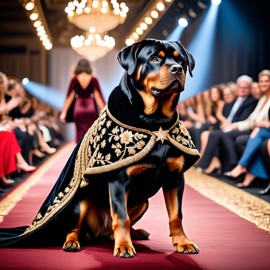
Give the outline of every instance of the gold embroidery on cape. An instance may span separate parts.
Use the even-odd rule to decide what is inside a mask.
[[[73,175],[68,185],[58,193],[53,202],[47,209],[47,211],[43,214],[39,212],[32,223],[22,235],[24,235],[34,230],[43,225],[66,205],[74,195],[78,189],[87,185],[89,180],[84,177],[86,175],[107,172],[130,164],[141,159],[149,153],[154,146],[157,140],[157,135],[152,131],[129,126],[122,123],[113,117],[107,107],[101,113],[99,117],[93,124],[84,137],[79,148],[76,156]],[[164,131],[168,140],[177,148],[189,155],[200,155],[192,141],[189,133],[180,120],[178,115],[177,119],[170,129]]]
[[[160,131],[152,131],[127,125],[114,118],[107,106],[93,130],[92,134],[90,134],[89,157],[89,163],[84,175],[96,174],[111,171],[128,165],[141,159],[149,153],[157,141],[162,140],[158,138],[160,133],[162,130],[162,134],[166,134],[166,139],[170,141],[173,145],[185,153],[192,155],[199,155],[199,153],[192,141],[188,131],[183,125],[182,121],[180,121],[178,116],[176,121],[170,129],[164,130],[160,127]]]
[[[86,168],[86,164],[88,163],[88,158],[87,147],[89,144],[89,136],[85,136],[81,144],[76,157],[73,176],[72,176],[71,180],[66,188],[58,193],[53,202],[53,204],[48,207],[46,213],[43,215],[39,212],[32,223],[25,231],[21,236],[29,233],[41,226],[42,226],[52,217],[60,210],[66,205],[76,192],[83,178],[83,174]],[[89,130],[87,133],[91,132]]]

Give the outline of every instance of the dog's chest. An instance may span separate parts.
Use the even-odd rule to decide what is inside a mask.
[[[130,201],[136,202],[138,201],[142,201],[152,196],[162,187],[176,183],[179,175],[179,173],[171,172],[169,166],[168,161],[175,156],[175,151],[172,146],[167,143],[158,143],[154,148],[150,153],[150,154],[133,167],[139,172],[137,174],[131,175],[129,179],[130,183],[128,188],[130,193]],[[132,166],[127,169],[128,173]]]

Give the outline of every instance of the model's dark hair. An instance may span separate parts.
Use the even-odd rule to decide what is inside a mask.
[[[85,72],[89,74],[92,74],[92,69],[90,63],[87,59],[80,59],[74,71],[74,74],[77,75],[83,72]]]

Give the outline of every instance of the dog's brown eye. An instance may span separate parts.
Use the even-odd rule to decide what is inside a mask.
[[[153,62],[155,62],[159,61],[158,57],[155,56],[151,58],[152,63]]]

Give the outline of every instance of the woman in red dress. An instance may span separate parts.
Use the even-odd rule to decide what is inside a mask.
[[[7,178],[7,176],[11,173],[17,170],[21,170],[25,172],[30,172],[35,171],[36,167],[30,165],[26,162],[21,153],[21,149],[18,142],[14,132],[11,127],[11,123],[7,120],[5,118],[6,113],[16,106],[17,106],[18,102],[15,98],[6,103],[5,100],[5,90],[7,89],[8,79],[4,73],[0,72],[0,187],[6,187],[12,185],[15,181]]]
[[[61,122],[65,123],[69,121],[67,118],[68,109],[69,111],[72,107],[72,103],[74,102],[73,117],[72,121],[74,121],[76,128],[76,142],[78,142],[97,118],[99,114],[99,110],[103,110],[105,103],[99,84],[98,80],[92,74],[92,70],[89,61],[85,59],[80,59],[76,67],[74,72],[75,76],[71,80],[70,82],[66,100],[60,117]]]
[[[24,159],[21,154],[21,149],[19,145],[16,137],[13,131],[0,131],[0,185],[4,187],[11,185],[14,181],[6,178],[6,176],[17,170],[21,170],[25,172],[31,172],[33,171],[37,168],[29,165]]]

